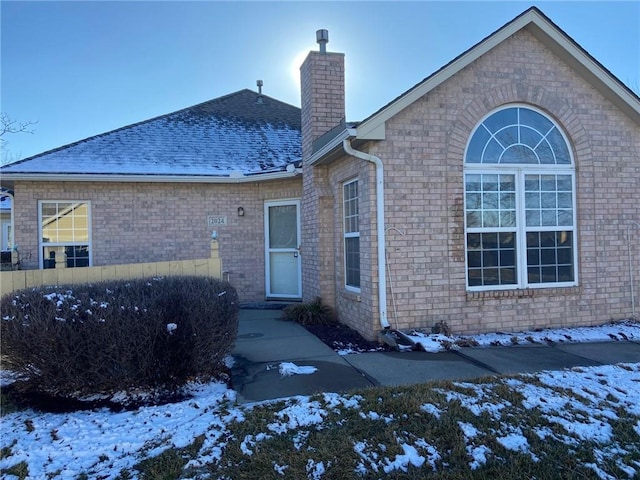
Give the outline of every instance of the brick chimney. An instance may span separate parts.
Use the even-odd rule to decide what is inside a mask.
[[[326,44],[328,40],[328,31],[319,29],[316,33],[317,40],[320,45],[320,51],[311,51],[301,67],[301,114],[303,158],[308,158],[312,152],[312,142],[338,125],[345,122],[345,85],[344,54],[326,52]]]
[[[328,165],[312,166],[308,162],[314,150],[313,142],[337,126],[345,123],[345,96],[344,53],[327,53],[328,31],[320,30],[315,33],[321,50],[310,52],[301,67],[301,111],[303,170],[303,192],[301,204],[301,231],[302,281],[303,301],[310,301],[319,296],[325,304],[336,307],[335,288],[336,280],[334,242],[334,197],[329,180]]]

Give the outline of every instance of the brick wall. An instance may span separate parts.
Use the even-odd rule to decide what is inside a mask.
[[[640,128],[526,31],[521,31],[386,122],[386,141],[372,142],[361,149],[380,157],[385,166],[387,249],[391,279],[388,285],[388,308],[390,325],[402,328],[429,328],[439,321],[446,321],[455,333],[468,333],[596,324],[631,316],[627,227],[640,220]],[[512,103],[534,105],[556,120],[570,139],[576,167],[578,263],[579,286],[567,288],[543,288],[513,291],[466,292],[463,205],[463,161],[466,144],[475,126],[493,109]],[[377,285],[373,167],[353,158],[335,161],[329,166],[336,231],[334,246],[336,304],[342,320],[371,338],[377,329]],[[361,180],[361,236],[362,292],[359,298],[345,292],[342,270],[341,182],[355,175]],[[631,249],[635,276],[636,310],[640,310],[640,229],[634,228]],[[393,296],[398,314],[394,314]]]
[[[344,55],[340,53],[328,53],[310,52],[301,69],[301,108],[304,192],[301,203],[302,225],[301,237],[302,243],[303,299],[309,301],[320,295],[324,302],[331,305],[335,303],[335,268],[332,245],[336,231],[332,215],[334,201],[326,165],[315,167],[308,164],[308,159],[312,153],[312,146],[314,141],[337,125],[344,123],[345,110],[344,95]]]
[[[47,182],[16,182],[14,206],[16,230],[16,242],[19,246],[23,268],[38,268],[38,200],[82,200],[91,202],[93,266],[118,264],[206,258],[210,255],[210,236],[213,229],[218,231],[223,270],[228,271],[230,281],[238,290],[241,301],[259,301],[265,298],[264,262],[264,201],[300,198],[302,191],[301,178],[287,180],[240,184],[186,184]],[[209,227],[207,221],[209,215],[226,216],[228,221],[226,226]],[[244,209],[244,216],[238,217],[237,210],[241,205]]]

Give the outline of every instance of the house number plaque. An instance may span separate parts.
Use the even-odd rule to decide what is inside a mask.
[[[227,216],[219,216],[211,215],[207,217],[208,226],[210,227],[215,226],[223,226],[227,225]]]

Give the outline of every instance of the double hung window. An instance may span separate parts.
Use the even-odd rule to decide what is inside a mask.
[[[542,113],[525,106],[516,106],[499,110],[489,116],[476,127],[467,147],[464,178],[467,288],[471,290],[522,288],[541,286],[568,286],[576,284],[576,255],[575,172],[567,142],[559,127]]]
[[[345,276],[345,285],[347,289],[360,290],[360,244],[359,221],[359,210],[358,181],[354,180],[343,184],[343,209],[344,231],[344,254]]]
[[[41,268],[54,268],[62,255],[67,267],[84,267],[90,265],[90,227],[89,202],[61,201],[39,201],[41,252]]]

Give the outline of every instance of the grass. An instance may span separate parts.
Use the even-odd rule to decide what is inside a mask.
[[[243,407],[243,420],[230,422],[216,445],[223,453],[194,466],[188,462],[201,458],[206,435],[194,438],[193,443],[183,448],[170,448],[155,456],[146,458],[144,452],[139,452],[142,459],[131,471],[122,471],[118,479],[140,478],[145,480],[189,478],[244,479],[355,479],[368,478],[411,479],[492,479],[496,478],[577,479],[599,479],[598,470],[614,478],[631,478],[628,468],[640,469],[640,416],[632,414],[612,396],[604,395],[595,402],[589,399],[590,391],[581,396],[570,389],[543,385],[536,376],[498,377],[465,382],[435,382],[407,387],[379,387],[342,395],[326,394]],[[607,442],[581,436],[580,428],[570,429],[595,419],[612,432]],[[26,464],[17,463],[0,474],[29,478]],[[401,462],[411,451],[420,456],[423,462]],[[539,406],[526,405],[534,399],[536,391],[541,392]],[[561,410],[547,409],[554,401],[564,403]],[[517,438],[521,447],[509,445],[508,438]],[[7,459],[12,453],[9,447],[1,453]],[[92,478],[90,473],[77,478]]]

